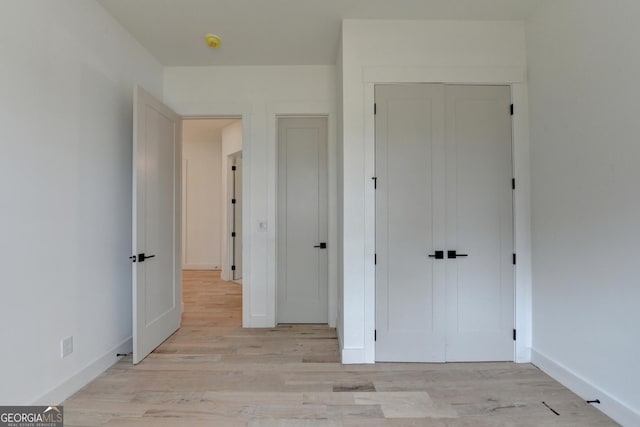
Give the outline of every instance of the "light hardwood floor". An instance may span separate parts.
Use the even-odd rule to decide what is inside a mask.
[[[325,326],[283,326],[271,329],[241,329],[241,284],[220,281],[218,272],[187,270],[184,274],[184,293],[185,311],[181,328],[138,366],[133,366],[129,355],[64,403],[65,426],[211,426],[288,427],[361,426],[365,427],[436,426],[613,426],[618,425],[530,364],[504,363],[340,365],[335,331]],[[559,414],[552,412],[543,402]]]

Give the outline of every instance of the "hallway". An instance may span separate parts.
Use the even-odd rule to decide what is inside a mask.
[[[263,329],[241,329],[241,285],[220,280],[218,271],[184,271],[184,310],[182,327],[139,365],[133,366],[129,355],[64,403],[65,426],[156,426],[161,427],[198,426],[301,427],[348,426],[385,427],[416,426],[605,426],[617,425],[572,393],[531,365],[506,363],[340,365],[335,330],[324,326],[300,325]],[[543,401],[556,411],[557,415],[544,405]]]

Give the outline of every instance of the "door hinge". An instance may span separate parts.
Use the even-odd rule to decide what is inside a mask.
[[[510,107],[510,115],[513,116],[514,114],[514,104],[511,104]]]
[[[234,204],[236,204],[236,200],[234,197],[232,200],[231,198],[231,203]]]
[[[377,330],[374,330],[374,341],[377,341]]]
[[[236,266],[234,265],[232,265],[231,268],[232,271],[235,271],[236,270]]]
[[[234,164],[231,168],[232,171],[236,171],[236,167]]]
[[[514,252],[513,257],[513,265],[516,265],[516,255]]]
[[[374,103],[374,115],[378,114],[377,113],[377,105],[378,104]]]
[[[516,182],[515,178],[512,178],[512,189],[514,189],[515,191],[516,187]]]
[[[516,333],[516,329],[513,329],[513,341],[516,341],[517,334]]]
[[[236,232],[232,232],[231,235],[231,237],[236,237]]]
[[[373,180],[374,184],[374,189],[377,189],[377,177],[372,177],[371,179]]]

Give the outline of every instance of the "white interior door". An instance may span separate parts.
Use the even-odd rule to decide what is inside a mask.
[[[181,189],[180,183],[181,147],[181,118],[141,88],[136,87],[134,99],[133,195],[133,360],[136,365],[180,327],[182,306],[181,293],[180,235],[181,231],[180,211]]]
[[[513,239],[512,141],[510,107],[511,99],[509,86],[476,86],[446,85],[446,89],[447,193],[446,213],[447,227],[447,248],[469,256],[447,258],[447,361],[502,361],[513,360],[514,290]]]
[[[236,201],[233,207],[234,211],[233,212],[234,219],[233,220],[234,229],[233,234],[233,264],[235,268],[233,271],[233,279],[237,280],[242,278],[242,211],[243,204],[242,199],[242,157],[239,153],[235,158],[234,184],[234,197]]]
[[[320,117],[278,118],[278,250],[277,323],[328,323],[328,271],[327,238],[328,234],[327,209],[327,119]]]
[[[382,361],[490,361],[513,360],[514,283],[513,252],[513,233],[510,92],[509,87],[491,86],[418,85],[376,85],[376,298],[376,359]]]
[[[444,89],[442,85],[379,85],[375,87],[376,109],[376,354],[376,361],[440,362],[445,360],[445,349],[444,264],[430,255],[444,245],[443,230],[431,224],[443,221],[444,119]]]

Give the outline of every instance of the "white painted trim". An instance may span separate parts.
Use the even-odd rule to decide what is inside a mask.
[[[525,67],[486,68],[480,67],[446,68],[411,67],[363,67],[364,93],[364,168],[363,185],[365,210],[364,225],[365,230],[364,255],[365,306],[364,321],[364,349],[361,353],[362,358],[350,363],[375,363],[375,344],[374,340],[375,320],[375,267],[373,262],[375,251],[375,192],[371,183],[375,168],[375,119],[373,106],[375,98],[375,84],[390,83],[504,84],[511,85],[512,98],[515,105],[515,114],[513,120],[513,135],[514,175],[516,179],[516,189],[514,197],[514,220],[515,246],[518,260],[515,276],[515,323],[518,335],[514,351],[514,362],[525,363],[530,361],[530,355],[532,330],[531,307],[532,302],[531,283],[531,233],[529,128],[528,111],[528,98]],[[357,354],[351,352],[348,361]]]
[[[245,324],[243,319],[243,328],[272,328],[275,326],[273,320],[268,316],[257,316],[249,316],[247,324]],[[244,278],[243,280],[243,288],[244,286]]]
[[[376,327],[375,322],[376,315],[375,310],[375,234],[376,230],[375,217],[375,190],[371,178],[375,176],[375,116],[374,112],[375,90],[375,83],[365,83],[364,94],[364,202],[365,207],[364,228],[365,248],[364,271],[364,349],[362,353],[364,358],[352,363],[375,363],[375,343],[374,336]],[[347,355],[351,357],[358,353],[352,351]]]
[[[182,270],[220,270],[220,263],[213,263],[209,264],[183,264],[182,266]]]
[[[633,410],[630,406],[598,387],[560,363],[552,359],[544,354],[534,349],[532,351],[532,363],[550,376],[585,400],[590,400],[599,399],[601,403],[592,405],[623,426],[640,426],[640,413]]]
[[[454,84],[458,83],[493,84],[504,84],[526,82],[526,67],[520,67],[408,67],[363,67],[363,82],[368,83],[425,83],[425,82]]]
[[[100,375],[121,359],[115,355],[119,353],[126,354],[132,353],[133,344],[132,337],[129,337],[117,345],[60,384],[36,399],[31,403],[34,405],[59,405],[65,400],[74,394]]]
[[[267,290],[269,297],[268,306],[273,319],[273,327],[276,323],[277,261],[277,177],[277,117],[296,116],[318,116],[327,117],[328,121],[328,237],[327,245],[328,253],[328,322],[330,327],[336,327],[338,306],[338,269],[337,246],[338,242],[337,229],[337,135],[335,102],[331,101],[323,102],[289,102],[268,104],[267,108],[268,132],[267,142],[268,146],[268,164],[276,166],[268,171],[268,215],[267,220],[270,225],[268,231],[268,286]]]
[[[363,363],[362,360],[366,360],[367,356],[367,349],[361,348],[349,348],[341,350],[341,354],[342,364],[359,364]]]
[[[188,103],[169,103],[165,99],[165,103],[185,119],[202,118],[241,118],[243,133],[242,138],[243,166],[243,248],[242,252],[243,262],[242,301],[242,322],[243,328],[260,327],[273,327],[275,322],[265,322],[263,315],[254,315],[252,311],[252,295],[251,240],[252,221],[251,198],[251,158],[252,154],[251,145],[252,108],[251,104],[238,104]]]
[[[336,327],[336,331],[337,339],[339,347],[339,351],[342,359],[342,354],[344,347],[344,343],[341,331],[341,329]]]
[[[530,159],[529,117],[527,85],[523,83],[511,84],[511,93],[514,106],[514,115],[512,119],[513,145],[513,159],[514,177],[516,181],[516,189],[514,193],[514,250],[517,255],[517,261],[515,269],[515,299],[514,303],[515,315],[515,327],[517,331],[517,339],[515,347],[515,363],[529,363],[531,359],[532,333],[532,271],[531,262],[532,258],[531,239],[531,182]]]

